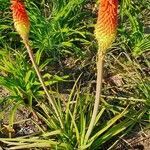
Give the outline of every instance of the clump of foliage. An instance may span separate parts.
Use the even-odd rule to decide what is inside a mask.
[[[149,68],[150,66],[148,55],[149,55],[150,46],[148,30],[148,19],[147,15],[149,7],[149,2],[144,0],[140,1],[136,0],[121,0],[119,9],[120,15],[119,20],[118,37],[108,53],[105,60],[104,82],[103,80],[104,87],[102,91],[102,102],[99,108],[99,112],[96,119],[95,126],[88,141],[85,144],[85,136],[92,115],[94,99],[94,88],[93,88],[95,77],[93,72],[95,72],[95,62],[90,62],[95,59],[97,44],[93,34],[94,26],[96,19],[95,1],[87,0],[50,0],[31,1],[27,0],[26,4],[31,23],[30,43],[33,48],[35,59],[40,71],[52,97],[58,105],[58,111],[60,112],[64,128],[62,129],[57,117],[48,103],[42,87],[30,62],[24,45],[20,42],[20,38],[13,28],[10,10],[10,4],[9,0],[0,0],[0,86],[10,91],[8,96],[0,99],[0,105],[4,107],[14,104],[10,118],[8,132],[11,137],[11,130],[15,123],[13,119],[16,111],[21,105],[26,106],[44,124],[39,125],[33,121],[40,132],[35,135],[30,135],[23,137],[14,138],[0,138],[0,140],[12,149],[37,148],[68,149],[93,149],[97,150],[102,148],[113,149],[117,144],[120,139],[130,133],[135,126],[138,125],[145,127],[149,126],[150,90]],[[61,86],[69,83],[73,82],[74,86],[69,87],[69,94],[64,97]],[[64,62],[69,59],[71,60],[71,65],[68,61],[69,73]],[[5,117],[3,116],[4,109],[0,109],[0,118]],[[67,87],[63,86],[63,90],[68,91]],[[0,132],[3,133],[3,125]],[[71,66],[72,62],[76,65]],[[84,79],[88,76],[88,80]]]

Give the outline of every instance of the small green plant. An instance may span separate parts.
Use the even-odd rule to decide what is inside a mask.
[[[41,50],[45,50],[42,52],[45,53],[49,56],[47,57],[51,57],[55,60],[53,61],[58,61],[61,57],[65,57],[68,55],[74,55],[78,58],[82,59],[86,57],[86,52],[82,47],[86,47],[91,45],[90,40],[90,39],[85,38],[90,35],[92,34],[90,32],[86,30],[89,26],[84,23],[84,18],[88,18],[86,11],[84,11],[84,6],[87,2],[84,0],[69,0],[71,1],[65,0],[63,2],[60,0],[55,1],[53,0],[51,2],[47,2],[43,3],[30,1],[27,5],[29,9],[29,13],[31,22],[32,23],[31,30],[31,36],[33,43],[34,48]],[[37,5],[34,3],[38,3]],[[40,6],[41,10],[38,6]]]
[[[150,48],[149,36],[147,31],[147,27],[148,27],[146,23],[148,20],[148,18],[145,18],[146,14],[148,13],[147,10],[149,9],[149,5],[147,1],[138,1],[122,0],[120,4],[120,10],[121,22],[119,30],[121,37],[120,37],[122,42],[121,45],[123,49],[128,50],[130,46],[130,51],[132,52],[135,57],[139,56],[143,53],[148,51]]]

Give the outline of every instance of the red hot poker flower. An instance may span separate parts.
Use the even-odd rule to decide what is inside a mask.
[[[112,43],[115,39],[117,28],[118,19],[117,18],[118,1],[119,0],[100,0],[98,15],[97,23],[95,27],[95,34],[96,38],[98,41],[99,46],[100,50],[104,51],[104,52],[110,47]]]
[[[106,51],[111,45],[115,38],[117,29],[117,14],[118,0],[99,0],[100,4],[99,5],[99,9],[97,23],[95,27],[95,36],[98,42],[99,49],[98,53],[97,70],[97,76],[96,91],[94,107],[92,116],[87,132],[85,136],[85,143],[87,142],[89,138],[95,124],[96,117],[98,112],[99,105],[101,97],[102,86],[103,68],[104,59],[106,52]]]
[[[57,106],[56,108],[55,104],[51,98],[51,97],[48,90],[42,77],[38,67],[34,58],[34,57],[31,47],[29,46],[28,37],[29,32],[30,28],[30,24],[28,16],[26,11],[25,8],[24,4],[22,0],[10,0],[12,4],[11,6],[12,14],[13,12],[13,17],[14,25],[17,31],[20,35],[21,36],[29,54],[29,56],[32,62],[34,68],[36,72],[40,82],[45,92],[45,94],[46,94],[49,101],[47,101],[51,103],[60,122],[61,128],[63,128],[63,124],[58,110],[57,111]]]
[[[24,4],[22,0],[11,0],[11,8],[13,17],[14,25],[18,33],[19,33],[23,40],[28,40],[28,36],[30,28],[30,23],[29,18],[25,9],[25,8]]]

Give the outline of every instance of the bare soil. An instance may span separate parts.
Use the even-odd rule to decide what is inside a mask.
[[[132,133],[131,133],[125,137],[120,139],[119,143],[118,144],[115,149],[116,150],[150,150],[150,130],[148,129],[144,131],[141,130],[141,128],[139,132],[139,128],[138,126],[134,129],[133,129]]]

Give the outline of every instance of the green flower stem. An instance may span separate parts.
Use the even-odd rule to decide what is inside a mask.
[[[31,61],[36,72],[40,82],[44,90],[46,95],[47,95],[47,97],[53,108],[58,118],[61,125],[62,130],[63,128],[63,124],[59,113],[56,106],[53,101],[51,97],[45,84],[42,77],[37,65],[34,58],[32,50],[29,45],[28,40],[23,40],[24,43],[29,55]]]
[[[103,71],[103,66],[105,54],[102,50],[99,50],[98,54],[98,58],[96,59],[98,59],[97,64],[97,76],[96,89],[96,93],[94,107],[92,116],[87,132],[85,136],[85,144],[86,144],[89,138],[94,127],[95,122],[98,111],[98,108],[100,103],[101,95],[102,87]]]

